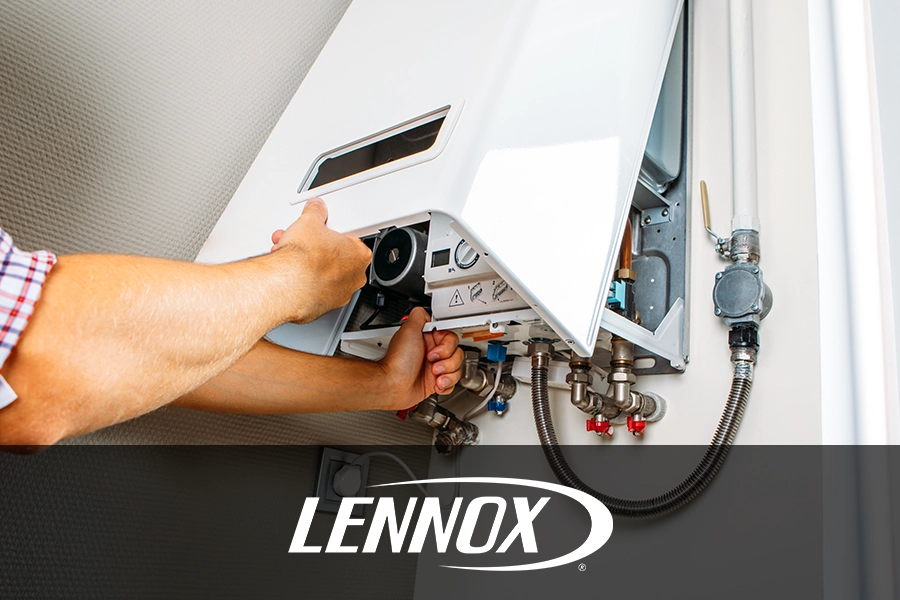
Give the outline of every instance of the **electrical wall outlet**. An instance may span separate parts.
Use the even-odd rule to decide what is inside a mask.
[[[337,513],[343,498],[333,487],[334,476],[341,468],[350,464],[361,455],[345,451],[326,447],[323,450],[318,471],[316,485],[316,496],[320,499],[316,511]],[[361,482],[359,489],[353,497],[365,497],[369,464],[369,456],[355,464],[360,468]],[[354,507],[352,515],[362,516],[363,506],[359,505]]]

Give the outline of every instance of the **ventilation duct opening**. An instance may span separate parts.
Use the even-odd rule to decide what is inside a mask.
[[[303,192],[374,169],[380,166],[426,151],[434,145],[450,108],[449,106],[326,153],[319,157],[298,192]]]

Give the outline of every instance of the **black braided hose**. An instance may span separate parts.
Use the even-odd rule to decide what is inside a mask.
[[[554,429],[549,405],[548,370],[546,366],[532,366],[532,398],[535,423],[544,453],[551,468],[559,481],[565,485],[591,495],[605,504],[613,515],[634,518],[643,518],[663,515],[682,507],[695,498],[713,479],[723,464],[733,442],[749,397],[753,374],[753,363],[744,361],[735,362],[733,379],[729,398],[712,440],[698,466],[678,485],[666,493],[645,500],[630,500],[613,497],[593,489],[584,483],[569,466],[558,443]]]

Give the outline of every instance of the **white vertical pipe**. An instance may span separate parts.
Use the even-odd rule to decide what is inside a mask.
[[[750,0],[731,0],[729,5],[731,70],[733,169],[733,209],[732,230],[759,230],[757,182],[756,129],[752,13]]]

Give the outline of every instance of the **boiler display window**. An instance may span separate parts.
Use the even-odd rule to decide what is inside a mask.
[[[449,248],[444,250],[436,251],[432,253],[431,267],[437,267],[446,266],[449,264],[451,251]]]

